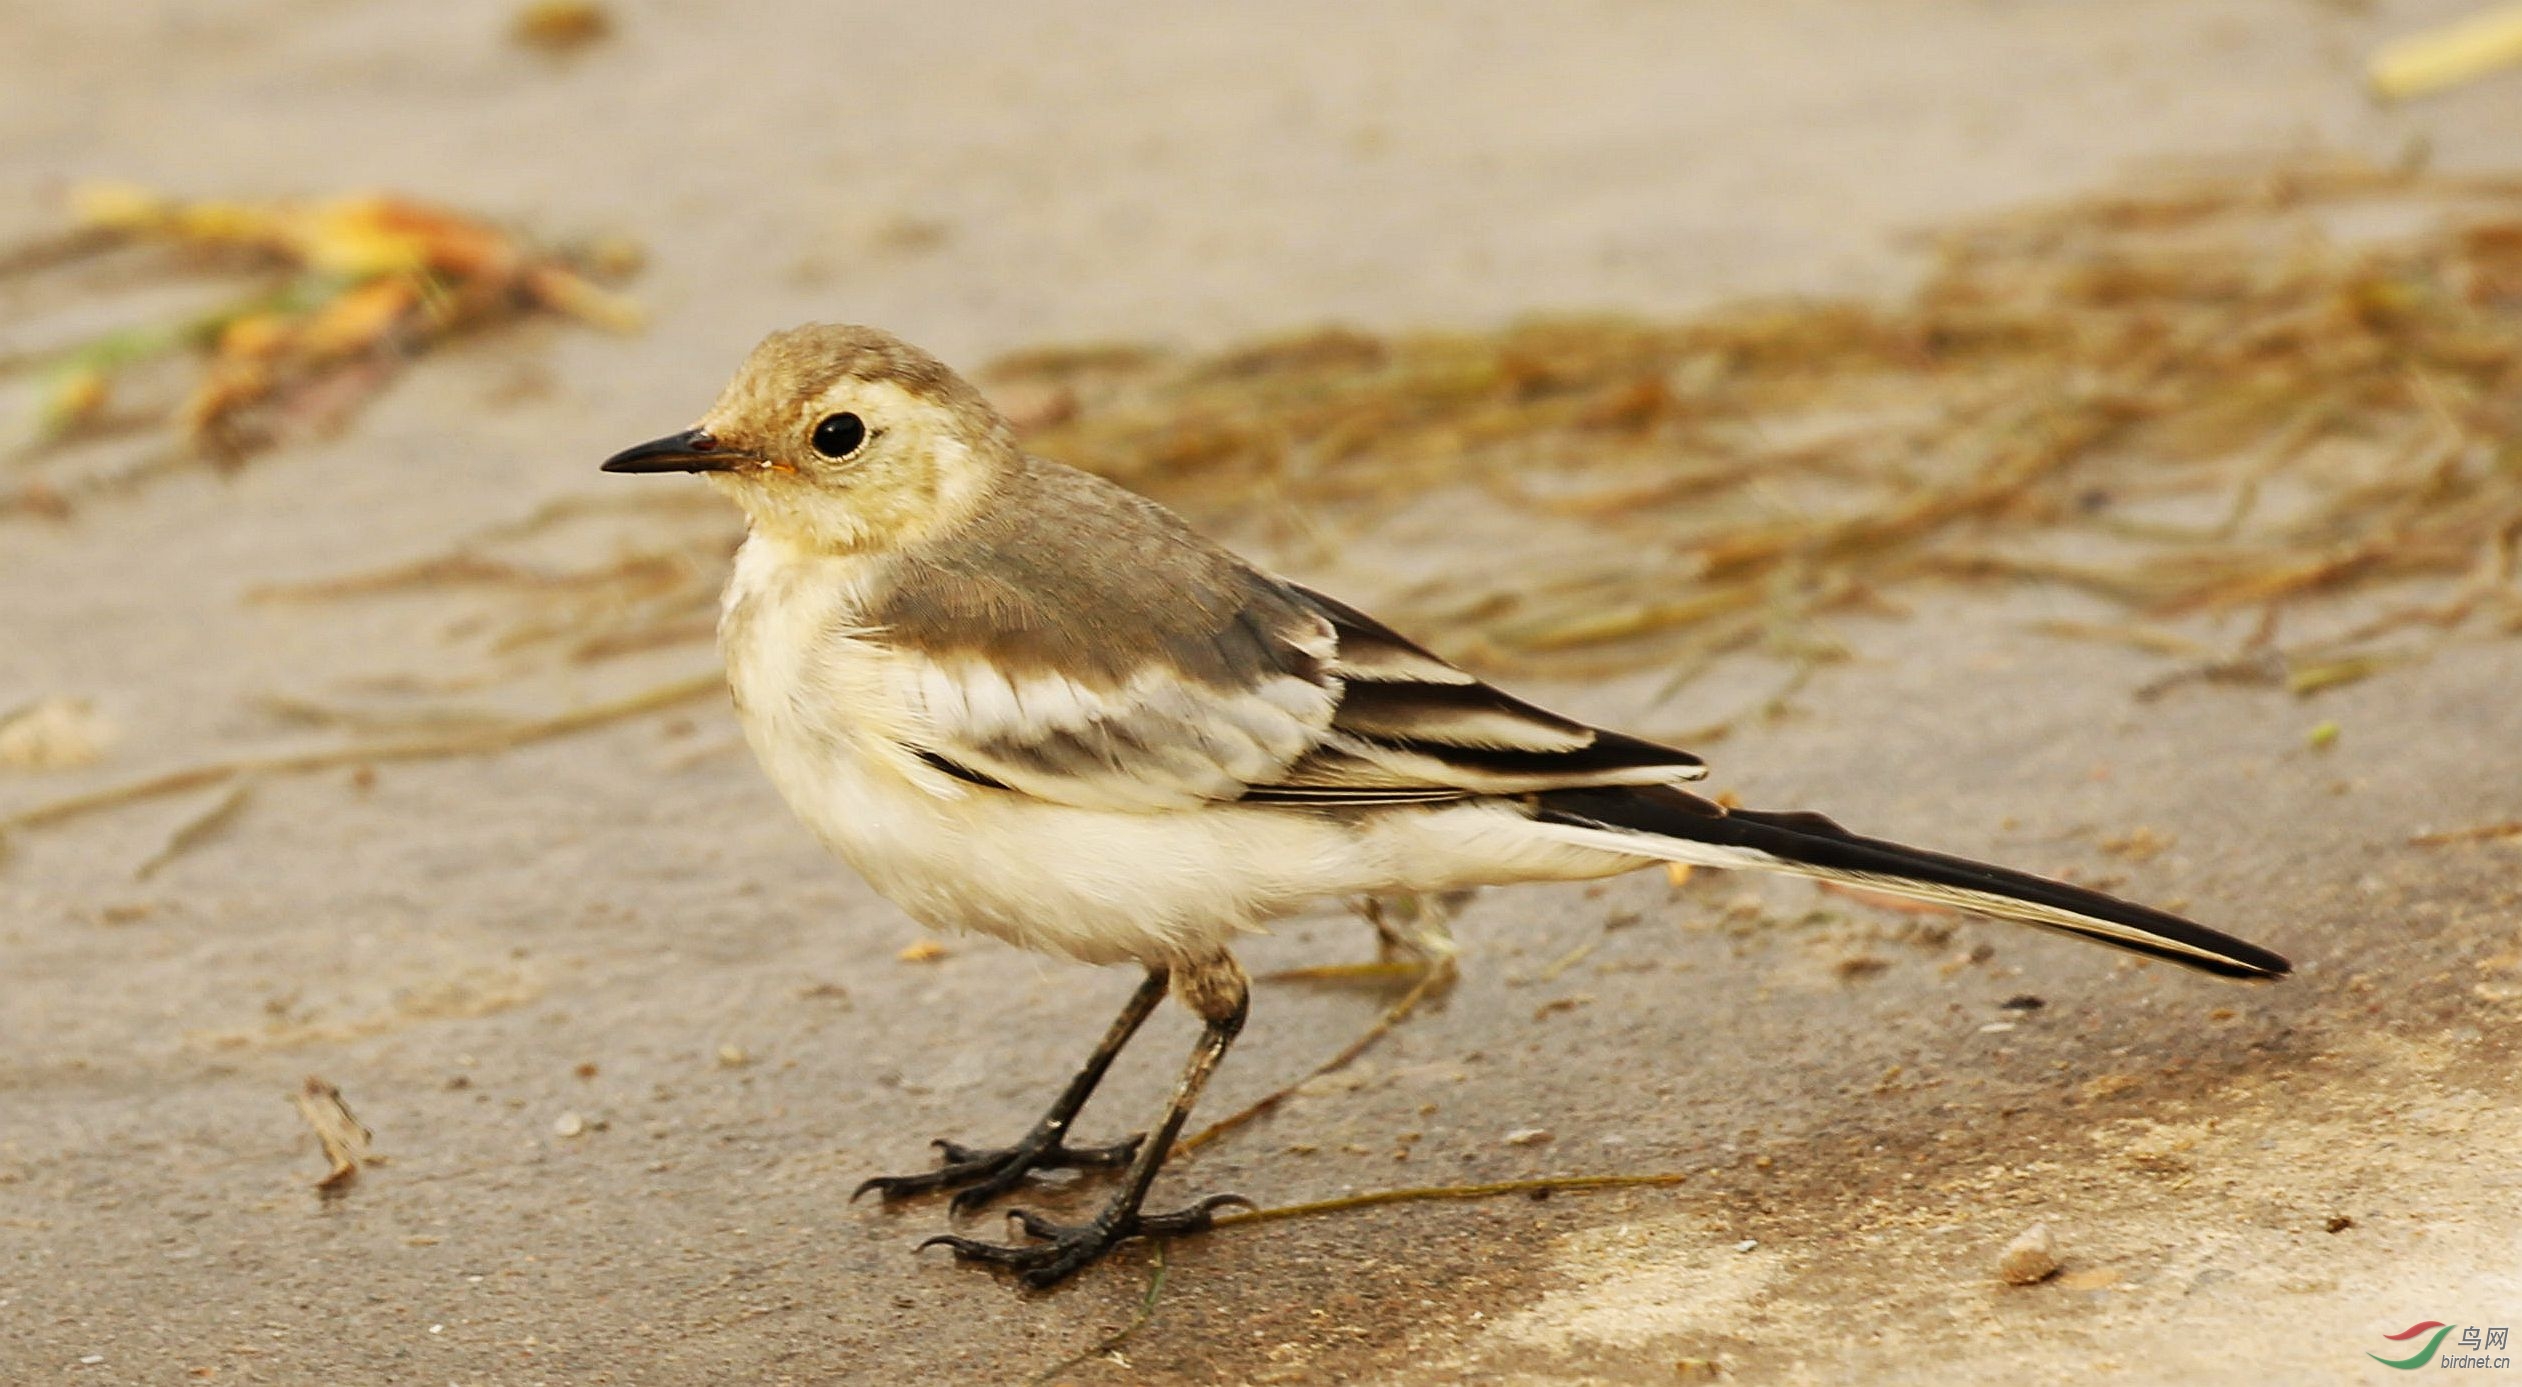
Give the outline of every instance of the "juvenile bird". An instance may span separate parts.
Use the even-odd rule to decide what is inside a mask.
[[[1230,949],[1245,930],[1321,898],[1598,878],[1664,862],[1768,870],[1841,881],[2041,926],[2233,978],[2282,976],[2283,957],[2171,914],[2056,881],[1853,834],[1817,814],[1729,810],[1680,787],[1706,773],[1698,756],[1554,714],[1495,689],[1348,605],[1250,566],[1157,505],[1101,478],[1025,453],[982,394],[928,354],[867,327],[809,325],[766,338],[696,427],[615,454],[604,471],[704,473],[750,520],[725,596],[719,636],[743,730],[771,781],[812,831],[915,919],[1097,964],[1136,963],[1146,977],[1085,1065],[1035,1126],[1004,1149],[945,1144],[939,1169],[866,1182],[886,1199],[951,1188],[957,1213],[980,1207],[1048,1167],[1126,1167],[1119,1191],[1090,1222],[1066,1226],[1020,1210],[1021,1241],[927,1240],[1048,1287],[1125,1240],[1201,1231],[1225,1195],[1160,1215],[1140,1208],[1204,1084],[1245,1021],[1249,986]],[[1145,1137],[1097,1148],[1069,1144],[1070,1125],[1117,1054],[1169,991],[1206,1024],[1160,1120]]]

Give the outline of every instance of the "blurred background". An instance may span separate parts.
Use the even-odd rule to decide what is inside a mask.
[[[0,1373],[14,1382],[1635,1381],[2356,1380],[2410,1323],[2495,1327],[2515,1316],[2515,863],[2522,361],[2522,19],[2479,0],[1935,0],[1230,7],[222,0],[0,10],[0,1199]],[[1360,922],[1335,906],[1253,941],[1256,1015],[1205,1116],[1301,1088],[1166,1177],[1278,1206],[1384,1189],[1622,1172],[1672,1184],[1559,1198],[1415,1203],[1251,1226],[1112,1263],[1047,1299],[909,1252],[945,1211],[850,1207],[856,1181],[1025,1124],[1132,981],[923,932],[825,857],[779,806],[733,732],[708,630],[736,523],[704,489],[598,477],[611,451],[688,425],[764,332],[809,319],[880,324],[972,373],[1041,452],[1105,472],[1542,700],[1706,752],[1720,790],[2159,901],[2296,957],[2282,986],[2234,988],[1989,924],[1714,874],[1484,894],[1457,918],[1464,975],[1335,1072],[1314,1072],[1410,994]],[[1187,1028],[1169,1015],[1087,1118],[1099,1135],[1155,1103]],[[2045,1223],[2062,1265],[2033,1286],[2006,1283],[2003,1250]]]

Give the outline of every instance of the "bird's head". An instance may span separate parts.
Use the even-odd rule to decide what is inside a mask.
[[[814,324],[774,333],[757,346],[713,406],[692,429],[626,449],[602,463],[605,472],[699,472],[744,508],[756,530],[811,552],[846,553],[900,546],[972,515],[997,477],[1017,459],[1012,431],[976,389],[933,357],[881,331],[859,326]]]

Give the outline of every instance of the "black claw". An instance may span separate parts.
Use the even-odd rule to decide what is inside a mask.
[[[1142,1236],[1173,1236],[1210,1231],[1213,1225],[1213,1215],[1220,1207],[1258,1208],[1254,1201],[1238,1194],[1224,1193],[1203,1198],[1189,1208],[1163,1214],[1137,1216],[1137,1232]]]
[[[1030,1210],[1020,1208],[1009,1211],[1008,1218],[1022,1229],[1027,1236],[1048,1242],[1058,1240],[1062,1235],[1078,1231],[1076,1226],[1057,1224]]]
[[[959,1261],[978,1261],[1001,1265],[1020,1267],[1041,1259],[1042,1254],[1052,1251],[1048,1245],[999,1245],[954,1235],[931,1236],[917,1245],[914,1251],[923,1251],[932,1246],[945,1246],[951,1248]]]
[[[1115,1220],[1100,1218],[1084,1224],[1061,1224],[1028,1209],[1009,1210],[1008,1216],[1032,1242],[991,1243],[954,1235],[936,1235],[918,1244],[919,1249],[942,1245],[951,1248],[959,1261],[978,1262],[1013,1269],[1033,1289],[1045,1289],[1088,1267],[1122,1242],[1140,1238],[1170,1238],[1209,1231],[1216,1209],[1232,1205],[1254,1207],[1251,1201],[1239,1195],[1225,1194],[1206,1197],[1188,1208],[1158,1215],[1130,1214]]]
[[[1025,1184],[1032,1171],[1059,1168],[1088,1169],[1125,1165],[1138,1148],[1139,1138],[1104,1147],[1075,1148],[1055,1144],[1028,1158],[1021,1151],[969,1153],[964,1159],[987,1171],[955,1194],[950,1201],[950,1212],[957,1216],[969,1215]]]
[[[1100,1251],[1076,1257],[1057,1260],[1023,1271],[1020,1277],[1031,1290],[1046,1290],[1089,1265],[1100,1256]]]
[[[993,1178],[956,1192],[949,1200],[950,1216],[961,1218],[977,1212],[1024,1182],[1024,1172],[1018,1171],[1003,1178]]]
[[[887,1204],[901,1198],[944,1190],[958,1190],[949,1205],[953,1214],[968,1214],[1023,1185],[1034,1171],[1054,1169],[1106,1169],[1127,1165],[1142,1144],[1143,1134],[1106,1146],[1072,1147],[1039,1132],[1007,1148],[978,1148],[941,1138],[931,1143],[942,1155],[939,1168],[911,1175],[875,1177],[862,1182],[851,1195],[852,1203],[872,1190]]]

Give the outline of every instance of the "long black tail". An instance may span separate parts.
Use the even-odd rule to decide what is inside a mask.
[[[2061,931],[2227,977],[2271,978],[2288,974],[2292,965],[2280,955],[2167,912],[2031,874],[1850,833],[1820,814],[1720,810],[1685,792],[1652,788],[1613,787],[1545,792],[1535,797],[1537,821],[1561,827],[1580,840],[1652,858],[1726,867],[1765,869],[1854,884]]]

